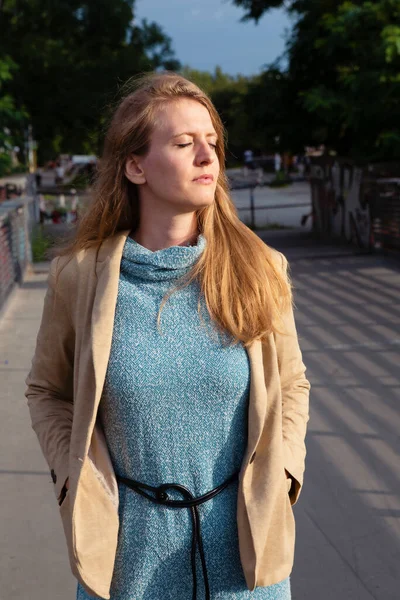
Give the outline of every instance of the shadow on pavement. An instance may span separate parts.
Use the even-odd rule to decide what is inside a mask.
[[[380,256],[351,254],[344,256],[294,260],[292,272],[295,287],[296,317],[302,351],[311,385],[310,420],[307,441],[307,462],[304,491],[295,509],[298,533],[295,566],[293,574],[293,599],[298,600],[398,600],[398,564],[400,557],[400,465],[399,461],[400,401],[400,309],[398,301],[400,286],[400,263]]]

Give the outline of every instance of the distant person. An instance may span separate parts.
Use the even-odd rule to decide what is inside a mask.
[[[223,123],[209,97],[193,83],[174,73],[155,73],[141,77],[117,107],[105,136],[105,145],[90,203],[71,242],[50,265],[49,286],[26,392],[33,425],[49,466],[68,544],[72,570],[79,581],[76,600],[91,600],[94,596],[113,600],[208,599],[289,600],[295,537],[293,508],[303,483],[309,388],[295,327],[287,260],[240,221],[226,182]]]
[[[298,161],[297,166],[300,178],[302,179],[304,178],[305,170],[305,161],[303,156],[301,156]]]
[[[290,166],[290,157],[288,152],[284,152],[283,157],[283,161],[282,159],[283,165],[283,169],[285,174],[288,175]]]
[[[281,156],[279,153],[275,153],[274,160],[274,162],[275,172],[279,172],[281,169],[282,161]]]
[[[78,218],[78,198],[75,193],[72,197],[71,202],[71,222],[77,222]]]
[[[56,178],[55,176],[55,181],[56,185],[62,184],[63,182],[65,173],[65,169],[63,165],[59,162],[56,165],[55,170]]]
[[[38,169],[35,174],[35,178],[36,188],[39,189],[37,188],[41,187],[42,179],[42,175],[40,171]]]
[[[47,208],[45,200],[43,195],[41,194],[40,193],[39,200],[39,205],[40,219],[40,223],[44,225],[45,220],[49,218],[49,216],[47,213]]]
[[[244,165],[245,169],[254,169],[254,155],[252,149],[248,149],[244,151],[243,159],[244,157]]]

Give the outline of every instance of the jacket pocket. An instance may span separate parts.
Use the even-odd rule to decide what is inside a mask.
[[[68,549],[69,557],[72,565],[73,559],[72,536],[72,519],[70,503],[70,494],[68,490],[62,502],[59,506],[59,511],[62,522],[63,527]]]
[[[59,507],[61,507],[65,500],[67,495],[68,495],[69,488],[66,487],[66,483],[65,483],[61,491],[60,496],[58,501]]]

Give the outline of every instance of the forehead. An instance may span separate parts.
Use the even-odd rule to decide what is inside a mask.
[[[169,138],[180,133],[187,132],[203,134],[216,133],[208,109],[197,101],[185,98],[177,101],[169,102],[159,110],[155,126],[152,137]]]

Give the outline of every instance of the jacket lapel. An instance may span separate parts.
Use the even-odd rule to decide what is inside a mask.
[[[96,391],[94,409],[95,415],[102,394],[111,346],[120,272],[120,266],[124,244],[130,230],[119,233],[103,243],[99,251],[96,264],[97,283],[92,314],[92,352]]]
[[[248,453],[251,454],[256,447],[261,436],[264,424],[267,409],[266,396],[267,393],[265,383],[263,367],[263,352],[261,340],[255,340],[247,349],[250,365],[250,387],[249,410],[248,445]]]

